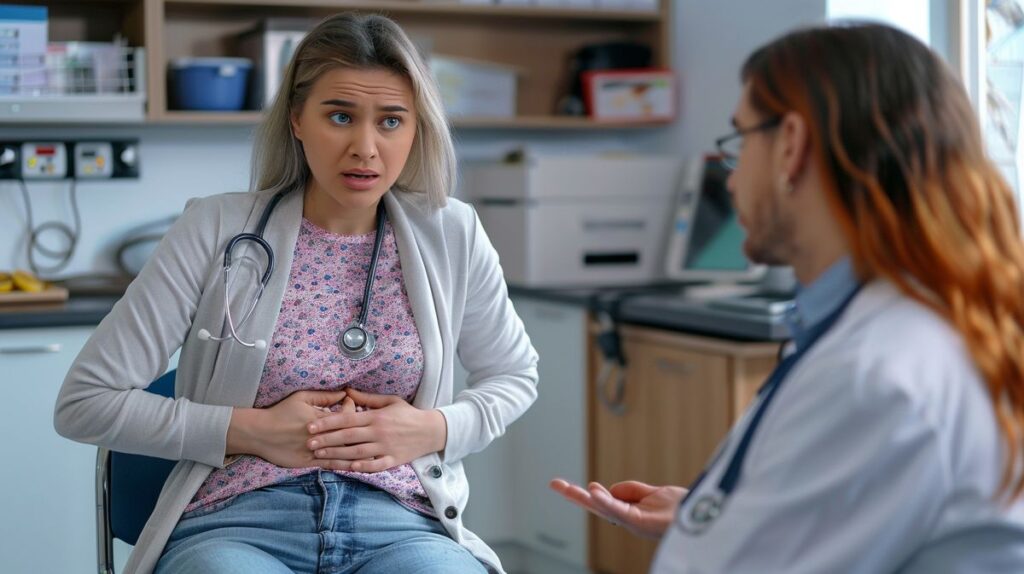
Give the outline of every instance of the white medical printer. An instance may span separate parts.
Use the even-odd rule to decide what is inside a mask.
[[[462,195],[475,206],[487,234],[498,251],[506,279],[512,285],[531,287],[611,286],[649,283],[663,278],[664,245],[667,229],[673,214],[671,208],[682,162],[675,157],[585,154],[573,155],[534,155],[515,153],[506,161],[464,163]]]

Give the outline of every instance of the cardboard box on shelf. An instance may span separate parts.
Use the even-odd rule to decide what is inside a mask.
[[[437,83],[447,112],[451,117],[495,117],[508,118],[516,115],[517,69],[511,66],[434,54],[430,59],[430,68]]]

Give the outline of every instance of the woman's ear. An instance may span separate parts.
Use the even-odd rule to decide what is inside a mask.
[[[291,125],[291,130],[294,137],[300,141],[302,141],[301,131],[301,127],[298,115],[292,112],[289,116],[289,120]]]

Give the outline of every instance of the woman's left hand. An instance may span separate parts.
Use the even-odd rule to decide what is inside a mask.
[[[340,412],[324,416],[307,426],[311,435],[307,445],[325,469],[369,473],[378,472],[404,464],[427,454],[444,450],[447,437],[447,423],[440,411],[418,409],[397,396],[365,393],[349,388],[345,394],[365,410],[358,412]]]

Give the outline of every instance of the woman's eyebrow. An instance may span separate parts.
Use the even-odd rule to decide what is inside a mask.
[[[358,105],[350,100],[333,99],[321,101],[322,105],[334,106],[350,108],[354,108]],[[377,110],[388,112],[409,112],[409,110],[403,106],[399,105],[389,105],[385,106],[379,106]]]

